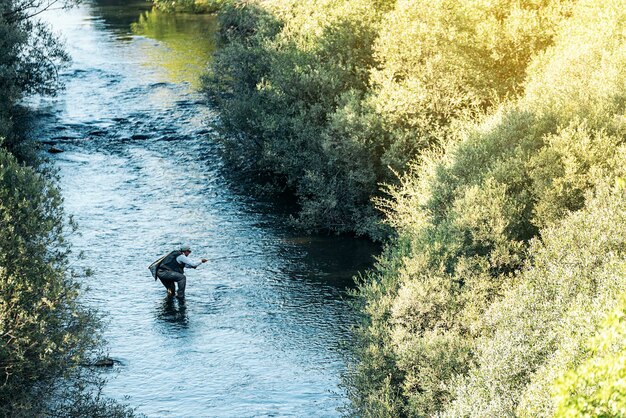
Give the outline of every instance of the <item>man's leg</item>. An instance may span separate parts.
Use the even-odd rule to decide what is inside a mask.
[[[166,287],[168,296],[172,298],[175,294],[175,281],[171,280],[165,280],[162,278],[160,278],[160,280],[165,287]]]
[[[178,282],[178,297],[184,297],[184,292],[186,281],[186,277],[180,273],[167,270],[163,270],[158,272],[158,276],[161,281],[167,290],[168,296],[174,296],[175,292],[175,283]]]
[[[183,298],[185,297],[186,277],[185,275],[179,275],[183,277],[176,281],[178,285],[177,297],[179,298]]]

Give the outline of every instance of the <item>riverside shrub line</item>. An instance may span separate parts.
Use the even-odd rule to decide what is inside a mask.
[[[78,302],[79,287],[66,261],[70,250],[66,240],[67,222],[62,206],[62,199],[53,175],[28,157],[34,155],[31,145],[23,143],[22,127],[15,124],[16,115],[25,111],[16,105],[28,94],[54,94],[59,86],[58,70],[69,58],[45,24],[36,20],[37,16],[53,4],[58,7],[62,3],[34,0],[3,0],[0,4],[0,117],[0,417],[63,417],[74,416],[105,417],[133,417],[134,411],[101,396],[103,381],[95,371],[81,365],[91,364],[102,348],[99,318]]]
[[[226,151],[234,165],[293,190],[301,207],[298,222],[306,228],[360,233],[379,239],[392,236],[376,267],[362,278],[356,294],[363,321],[357,330],[356,360],[344,380],[350,400],[347,412],[360,417],[578,416],[589,405],[608,416],[618,416],[624,407],[617,370],[606,366],[607,361],[620,361],[625,344],[610,340],[614,346],[596,348],[607,331],[594,338],[606,315],[620,311],[626,284],[624,210],[626,81],[625,0],[598,2],[586,0],[430,2],[416,0],[313,2],[281,1],[230,3],[220,14],[222,44],[205,78],[205,90],[219,107]],[[622,332],[615,318],[605,326]]]

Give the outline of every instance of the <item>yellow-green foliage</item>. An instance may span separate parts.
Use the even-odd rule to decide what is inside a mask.
[[[578,363],[582,356],[582,348],[600,320],[616,303],[620,294],[626,291],[626,200],[623,193],[601,185],[596,196],[581,210],[573,213],[556,226],[542,229],[542,241],[535,240],[529,250],[531,258],[501,299],[491,305],[484,314],[487,331],[475,341],[474,360],[476,365],[455,386],[455,400],[447,407],[445,416],[499,416],[548,417],[552,415],[554,406],[551,396],[552,382],[572,364]]]
[[[154,0],[153,3],[157,9],[169,12],[179,12],[202,13],[215,13],[222,7],[227,0]]]
[[[392,142],[382,158],[384,163],[402,171],[405,163],[420,151],[439,141],[453,118],[468,117],[502,99],[520,93],[527,66],[534,54],[551,44],[555,26],[562,18],[571,1],[520,1],[503,0],[492,2],[473,0],[463,2],[448,0],[426,1],[402,0],[397,2],[395,9],[386,15],[375,48],[375,55],[380,63],[379,69],[372,70],[373,94],[368,100],[376,115],[382,119],[383,129]]]
[[[485,119],[450,124],[451,135],[441,150],[429,152],[413,162],[398,186],[387,187],[390,199],[377,201],[400,236],[395,247],[389,247],[379,268],[359,287],[366,318],[359,352],[363,361],[347,379],[361,389],[351,401],[361,416],[394,416],[385,412],[391,410],[407,416],[547,417],[555,413],[551,390],[554,380],[579,361],[582,348],[603,314],[615,304],[616,296],[626,289],[624,234],[626,229],[624,194],[611,188],[617,178],[624,178],[626,154],[624,116],[626,111],[623,52],[625,47],[626,1],[605,2],[578,1],[556,31],[556,44],[534,58],[526,83],[520,83],[525,96],[504,105]],[[393,408],[378,409],[382,394],[390,393],[383,378],[367,380],[364,373],[375,367],[366,353],[374,347],[383,352],[377,357],[388,359],[377,373],[397,379]]]
[[[583,356],[586,360],[569,370],[560,378],[555,386],[555,399],[557,406],[554,416],[559,418],[626,417],[626,302],[623,298],[618,307],[612,311],[604,321],[597,335],[590,339]]]
[[[291,0],[237,3],[223,9],[221,34],[225,44],[211,65],[205,86],[221,108],[227,148],[242,166],[283,179],[285,184],[295,192],[301,205],[300,222],[306,227],[344,232],[354,231],[380,237],[370,199],[378,194],[378,183],[394,181],[393,170],[402,172],[411,158],[448,140],[454,134],[449,125],[456,120],[474,116],[507,97],[517,95],[531,57],[551,43],[555,26],[567,12],[570,0],[520,1],[403,1],[321,0],[306,2]]]
[[[623,110],[626,91],[626,47],[625,42],[623,4],[622,0],[608,0],[600,2],[592,0],[580,0],[577,5],[573,17],[565,22],[556,39],[556,45],[537,58],[531,67],[526,88],[527,92],[526,101],[536,112],[543,112],[555,115],[562,121],[568,121],[575,118],[584,119],[591,127],[609,129],[624,125]]]

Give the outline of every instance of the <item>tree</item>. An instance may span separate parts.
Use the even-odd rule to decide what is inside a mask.
[[[5,146],[16,147],[18,140],[13,129],[13,118],[16,112],[15,107],[16,103],[27,94],[53,94],[60,86],[58,71],[61,66],[68,62],[69,58],[56,37],[52,35],[47,26],[36,19],[39,14],[53,7],[68,7],[73,0],[0,0],[0,137],[5,137]]]

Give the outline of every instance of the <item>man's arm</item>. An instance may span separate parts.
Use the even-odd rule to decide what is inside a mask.
[[[196,261],[193,260],[189,258],[183,254],[180,254],[176,259],[179,264],[183,264],[187,267],[194,268],[194,269],[199,266],[199,265],[208,261],[207,259],[203,259]]]

